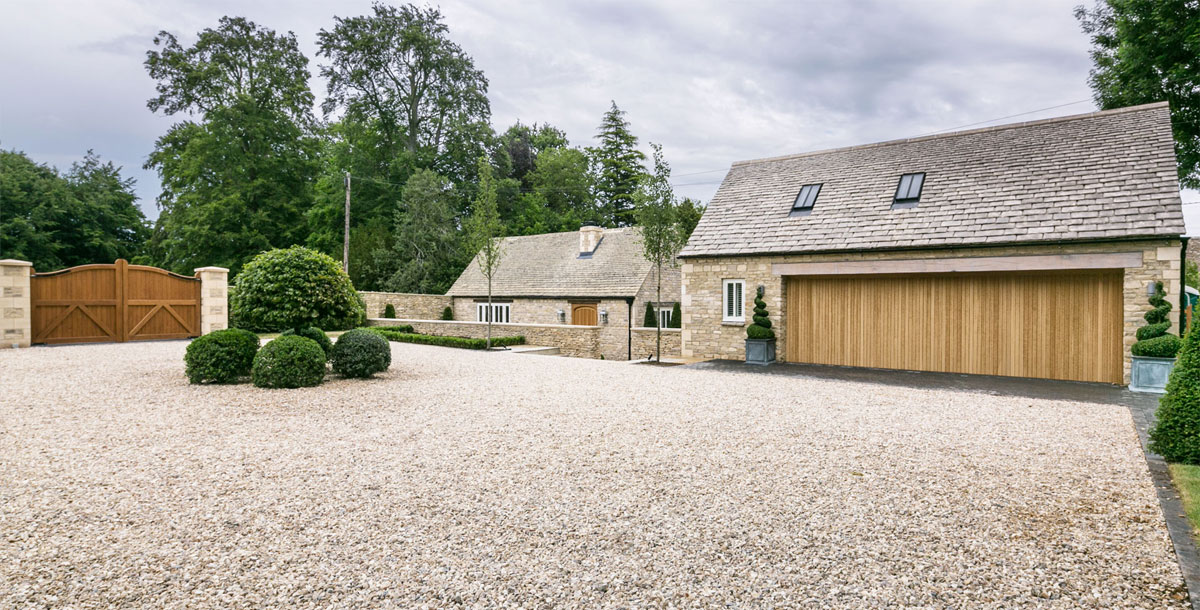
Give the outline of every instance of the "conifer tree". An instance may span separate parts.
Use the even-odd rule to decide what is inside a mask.
[[[629,124],[624,117],[625,113],[618,108],[614,100],[609,111],[605,113],[597,135],[600,145],[590,150],[596,173],[596,190],[602,223],[609,227],[628,226],[634,223],[634,194],[646,172],[643,163],[646,156],[637,149],[638,138],[629,131]]]

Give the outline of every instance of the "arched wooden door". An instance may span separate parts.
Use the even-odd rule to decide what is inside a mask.
[[[573,304],[572,308],[571,325],[578,325],[594,326],[598,324],[598,316],[596,304]]]

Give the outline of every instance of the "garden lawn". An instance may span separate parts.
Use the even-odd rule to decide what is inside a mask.
[[[0,350],[0,607],[210,608],[215,607],[361,608],[476,607],[1186,608],[1182,581],[1129,412],[1121,407],[864,384],[391,343],[393,366],[373,380],[330,378],[318,388],[267,390],[241,385],[189,386],[183,376],[183,342],[163,342]]]
[[[1180,495],[1188,519],[1191,524],[1194,536],[1200,532],[1200,466],[1181,464],[1169,464],[1169,471],[1172,479]]]

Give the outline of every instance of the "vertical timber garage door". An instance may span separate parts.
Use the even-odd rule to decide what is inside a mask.
[[[902,275],[794,276],[787,278],[787,361],[865,367],[1122,383],[1123,313],[1121,270],[1024,273],[969,273]]]

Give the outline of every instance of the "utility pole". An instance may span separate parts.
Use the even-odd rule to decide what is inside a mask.
[[[344,233],[343,256],[343,269],[348,275],[349,267],[349,251],[350,229],[350,212],[351,190],[351,175],[348,170],[345,174],[345,192],[346,190],[344,217]]]

